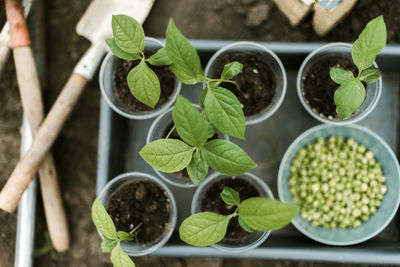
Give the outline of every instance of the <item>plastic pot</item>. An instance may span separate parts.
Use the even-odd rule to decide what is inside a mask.
[[[102,191],[100,193],[98,197],[104,206],[107,207],[111,196],[115,192],[122,187],[126,185],[134,182],[145,181],[149,181],[157,185],[164,191],[168,198],[171,204],[171,208],[169,222],[168,224],[169,228],[165,230],[164,234],[156,240],[150,243],[142,245],[137,245],[133,242],[129,242],[125,241],[121,242],[121,247],[128,255],[133,256],[140,256],[145,255],[151,253],[155,251],[161,247],[168,241],[174,230],[176,224],[177,218],[177,209],[175,200],[173,195],[169,188],[163,183],[158,179],[146,173],[134,172],[128,172],[120,175],[109,181]],[[103,238],[102,234],[99,232],[100,236]]]
[[[309,221],[301,217],[300,213],[292,220],[292,224],[301,232],[310,238],[325,244],[342,246],[356,244],[372,238],[383,230],[390,222],[395,215],[399,205],[400,199],[400,169],[398,161],[394,153],[384,140],[367,128],[356,125],[346,126],[336,126],[324,124],[312,128],[306,131],[293,141],[286,152],[280,164],[278,176],[278,192],[280,200],[290,204],[294,204],[289,188],[290,169],[292,162],[297,155],[299,150],[311,142],[315,141],[319,137],[326,138],[332,136],[341,136],[345,138],[352,138],[358,143],[363,145],[374,153],[376,160],[381,163],[383,172],[386,177],[386,185],[388,189],[382,201],[382,205],[378,208],[376,213],[371,216],[368,221],[362,223],[360,227],[341,229],[326,229],[322,227],[313,227]]]
[[[366,98],[360,108],[349,117],[345,119],[335,118],[330,118],[318,113],[318,112],[309,105],[308,101],[305,97],[302,84],[310,68],[319,61],[327,57],[334,56],[339,56],[345,58],[352,59],[351,55],[352,45],[347,43],[331,43],[318,48],[308,55],[302,63],[297,76],[297,91],[300,101],[308,113],[320,122],[337,125],[345,125],[355,123],[366,117],[374,108],[377,104],[381,95],[382,85],[382,78],[375,82],[367,85]],[[375,61],[372,67],[379,68]]]
[[[99,81],[101,92],[103,96],[109,105],[114,111],[123,116],[130,119],[142,120],[147,119],[153,118],[166,111],[174,102],[182,87],[182,83],[175,77],[175,84],[173,92],[169,99],[160,107],[156,109],[148,111],[139,111],[132,110],[123,105],[114,95],[115,86],[113,80],[113,75],[115,67],[116,62],[118,58],[114,56],[110,51],[104,59],[101,66],[99,76]],[[165,45],[157,39],[146,37],[145,42],[145,48],[152,49],[158,49],[164,47]]]
[[[239,179],[239,178],[248,182],[256,188],[260,196],[261,197],[265,197],[273,199],[273,194],[269,187],[258,177],[251,173],[247,173],[233,178],[219,173],[213,173],[208,179],[201,183],[194,194],[191,207],[191,211],[192,215],[199,212],[202,212],[201,208],[201,204],[206,193],[212,186],[214,184],[224,178]],[[263,243],[267,238],[271,231],[261,232],[263,231],[256,231],[243,238],[238,239],[234,240],[230,239],[224,239],[218,243],[211,246],[219,250],[229,253],[241,253],[257,247]]]
[[[220,49],[214,54],[208,62],[205,71],[205,76],[210,77],[214,70],[216,64],[220,59],[229,54],[244,52],[251,52],[256,54],[258,58],[264,61],[270,68],[275,77],[276,85],[276,92],[269,106],[258,113],[246,117],[246,125],[251,125],[259,123],[271,117],[278,109],[282,103],[286,94],[287,80],[286,73],[283,64],[274,52],[265,46],[252,42],[235,42]]]
[[[159,139],[164,138],[163,135],[170,124],[173,123],[172,114],[173,106],[163,114],[156,118],[150,127],[146,140],[146,144]],[[189,188],[198,186],[195,184],[188,178],[183,177],[179,176],[174,173],[168,173],[162,172],[153,167],[154,170],[163,180],[172,185],[179,187]],[[229,136],[219,133],[218,132],[218,137],[222,139],[229,140]],[[211,175],[214,171],[210,169],[209,173],[205,179]],[[200,109],[199,105],[193,104],[196,108]]]

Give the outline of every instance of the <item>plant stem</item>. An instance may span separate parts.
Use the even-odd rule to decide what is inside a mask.
[[[175,125],[174,125],[169,132],[166,137],[167,140],[169,137],[176,128]]]
[[[131,235],[144,223],[140,222],[136,227],[129,232],[130,236]]]

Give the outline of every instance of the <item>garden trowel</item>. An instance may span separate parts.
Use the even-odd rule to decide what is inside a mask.
[[[0,193],[0,208],[6,211],[10,212],[14,211],[23,193],[37,171],[40,164],[51,147],[87,83],[92,79],[97,68],[102,58],[107,50],[105,40],[111,37],[112,33],[111,20],[113,14],[125,14],[134,18],[141,23],[143,23],[149,12],[153,4],[154,0],[93,0],[77,25],[76,30],[78,34],[88,39],[92,44],[75,67],[69,79],[59,95],[37,133],[31,146],[24,156],[19,162],[4,187]]]

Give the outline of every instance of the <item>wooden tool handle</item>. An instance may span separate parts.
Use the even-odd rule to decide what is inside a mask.
[[[11,50],[9,46],[10,46],[10,42],[9,33],[8,35],[9,27],[7,22],[0,33],[0,74],[1,74],[3,70],[9,56]]]
[[[26,25],[25,17],[22,12],[22,8],[18,1],[14,0],[6,0],[6,7],[7,17],[10,27],[10,35],[13,48],[14,59],[20,93],[25,114],[29,122],[33,137],[35,136],[44,117],[44,107],[41,95],[41,89],[36,67],[30,44],[29,34]],[[43,162],[43,164],[40,168],[39,173],[47,224],[52,242],[56,250],[61,251],[66,251],[69,247],[69,233],[65,211],[63,205],[53,158],[49,154]]]
[[[52,108],[45,119],[36,135],[30,148],[24,156],[19,162],[0,193],[0,208],[6,211],[10,212],[14,211],[23,193],[32,179],[43,159],[50,149],[65,122],[82,92],[87,82],[87,80],[79,74],[73,73],[70,77],[67,83],[58,97]]]

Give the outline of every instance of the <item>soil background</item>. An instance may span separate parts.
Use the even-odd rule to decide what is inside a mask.
[[[352,42],[369,20],[381,14],[384,15],[388,30],[388,39],[390,43],[400,43],[400,1],[382,0],[360,0],[349,16],[324,38],[317,37],[312,30],[310,16],[297,28],[291,27],[287,20],[270,0],[156,0],[152,10],[144,25],[147,36],[163,37],[169,18],[173,17],[176,24],[188,38],[200,38],[271,41],[347,41]],[[100,92],[96,76],[85,90],[75,109],[56,142],[53,151],[57,168],[71,232],[72,247],[68,252],[59,254],[55,260],[49,253],[35,259],[35,266],[76,266],[110,266],[108,254],[102,254],[100,250],[100,239],[91,221],[90,208],[95,195],[96,163]],[[89,42],[76,34],[74,28],[79,19],[91,0],[45,0],[47,45],[47,87],[43,92],[47,108],[49,108],[62,88],[79,58],[89,46]],[[22,112],[13,63],[11,57],[0,79],[0,187],[2,187],[19,159],[20,135],[20,128]],[[222,259],[171,258],[139,257],[135,259],[136,266],[205,266],[209,267],[236,266],[355,266],[350,264],[341,265],[337,264],[279,261]],[[0,212],[0,267],[12,267],[14,263],[16,215]],[[39,198],[36,237],[36,248],[45,246],[46,227]],[[0,0],[0,26],[5,22],[4,0]]]

